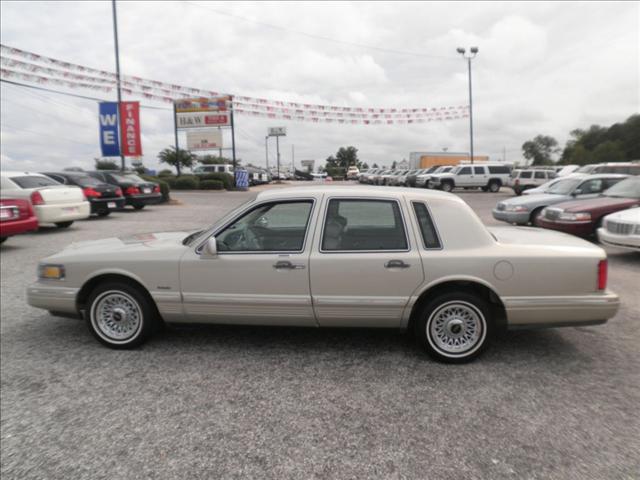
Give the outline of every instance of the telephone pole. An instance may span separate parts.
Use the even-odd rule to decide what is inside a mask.
[[[115,53],[116,69],[117,91],[117,95],[118,111],[117,118],[119,119],[120,115],[121,95],[121,81],[119,59],[119,48],[117,24],[116,1],[112,0],[112,9],[113,25],[114,37]],[[122,152],[122,135],[120,135],[119,144],[120,150],[121,166],[121,170],[124,171],[125,169],[125,160],[124,156]]]

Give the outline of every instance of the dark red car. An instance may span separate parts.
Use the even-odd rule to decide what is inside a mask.
[[[5,241],[7,237],[31,231],[38,230],[38,220],[34,213],[30,202],[25,199],[0,199],[0,243]]]
[[[640,177],[635,176],[624,180],[604,191],[602,195],[596,198],[564,202],[545,208],[536,221],[536,226],[561,231],[582,237],[594,235],[601,222],[602,218],[608,214],[634,207],[640,206]]]

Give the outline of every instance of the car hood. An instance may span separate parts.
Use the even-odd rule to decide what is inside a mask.
[[[182,245],[182,241],[190,232],[178,232],[146,233],[119,237],[114,237],[98,240],[74,242],[62,251],[66,254],[83,253],[90,253],[100,256],[107,253],[116,252],[155,249],[167,249],[174,248],[178,245]]]
[[[561,208],[565,211],[570,212],[584,212],[594,210],[619,207],[621,208],[630,207],[634,205],[640,204],[640,200],[628,198],[620,198],[603,196],[597,198],[564,202],[556,206],[557,208]]]
[[[515,197],[499,202],[508,205],[523,205],[527,206],[532,205],[546,205],[558,203],[558,202],[572,198],[567,195],[548,194],[544,194],[529,195],[525,197]]]

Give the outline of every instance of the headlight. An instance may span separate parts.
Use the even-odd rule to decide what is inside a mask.
[[[63,265],[39,264],[38,267],[38,277],[41,279],[50,279],[61,280],[65,278],[65,269]]]
[[[507,204],[505,208],[506,211],[517,212],[527,212],[529,211],[527,207],[520,205],[511,205]]]
[[[584,212],[572,213],[566,212],[562,212],[559,216],[559,220],[566,221],[590,221],[591,217],[590,213]]]

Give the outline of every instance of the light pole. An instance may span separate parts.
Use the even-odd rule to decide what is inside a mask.
[[[268,143],[269,135],[265,136],[265,147],[266,165],[266,169],[268,174],[270,173],[269,171],[269,167],[268,148]]]
[[[474,162],[473,129],[473,118],[472,95],[472,84],[471,65],[471,61],[477,54],[479,50],[478,47],[470,47],[470,51],[467,56],[465,48],[458,47],[456,51],[463,56],[463,58],[467,59],[468,65],[468,74],[469,96],[470,139],[470,156],[471,164],[475,163]]]
[[[121,79],[120,75],[119,52],[118,32],[117,23],[116,0],[112,0],[112,17],[113,21],[114,43],[115,50],[116,72],[117,99],[118,103],[117,118],[120,118],[121,92]],[[125,159],[122,150],[122,140],[123,136],[121,134],[120,145],[121,170],[125,171]],[[176,149],[177,147],[177,131],[176,133]]]

